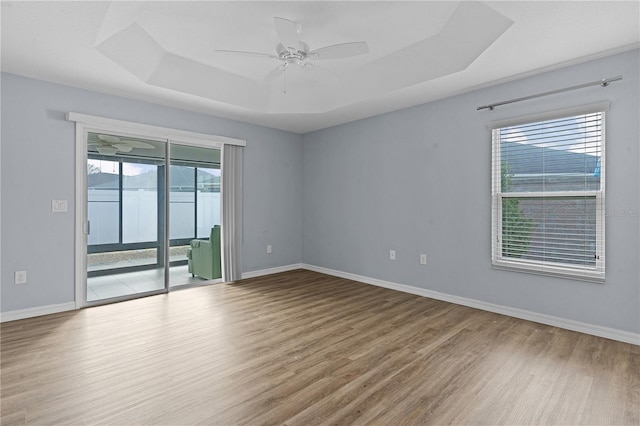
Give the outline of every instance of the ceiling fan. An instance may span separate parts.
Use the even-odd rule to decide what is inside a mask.
[[[358,56],[369,52],[368,44],[364,41],[335,44],[311,50],[308,44],[301,40],[302,26],[294,21],[279,17],[274,17],[275,32],[280,40],[275,49],[276,55],[263,53],[229,50],[216,50],[216,52],[275,59],[281,61],[280,65],[267,74],[259,83],[266,84],[271,82],[286,71],[287,67],[296,65],[303,69],[308,69],[312,66],[311,62],[315,60],[322,60],[339,59]]]
[[[116,136],[111,135],[97,134],[97,139],[91,140],[88,143],[89,146],[95,146],[98,152],[103,155],[114,155],[118,152],[126,153],[131,152],[134,148],[147,149],[154,149],[154,146],[145,142],[133,140],[123,140]]]

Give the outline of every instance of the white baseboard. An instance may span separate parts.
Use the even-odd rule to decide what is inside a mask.
[[[287,265],[271,268],[265,269],[246,272],[242,272],[242,279],[252,278],[267,275],[284,272],[290,271],[303,268],[303,265],[300,263],[294,264]]]
[[[0,322],[5,322],[34,317],[56,313],[73,310],[77,309],[75,302],[62,303],[64,304],[49,305],[18,310],[5,312],[0,313]],[[242,274],[242,279],[256,277],[294,270],[303,268],[301,264],[292,264],[273,268],[272,268],[247,272]]]
[[[505,315],[583,333],[636,345],[640,345],[640,334],[610,328],[539,313],[452,295],[412,286],[395,283],[340,271],[308,264],[300,263],[242,273],[242,279],[257,277],[299,269],[305,269],[329,275],[412,294]],[[0,322],[5,322],[62,312],[76,309],[75,301],[61,304],[49,305],[0,313]]]
[[[76,310],[76,305],[74,301],[61,304],[49,305],[5,312],[0,313],[0,322],[5,322],[28,318],[62,312]]]
[[[640,333],[634,333],[581,322],[563,318],[481,301],[438,292],[417,287],[390,282],[307,264],[301,264],[302,268],[321,273],[386,288],[461,305],[548,325],[636,345],[640,345]]]

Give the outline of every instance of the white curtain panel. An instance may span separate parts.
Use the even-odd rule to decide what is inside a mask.
[[[240,280],[242,272],[242,258],[241,253],[243,237],[243,156],[244,147],[235,145],[225,144],[223,148],[222,175],[223,188],[222,193],[222,228],[223,254],[223,280],[227,282]]]

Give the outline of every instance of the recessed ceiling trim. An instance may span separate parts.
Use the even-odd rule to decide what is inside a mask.
[[[314,67],[310,67],[308,74],[297,72],[301,67],[292,67],[287,63],[272,76],[277,89],[230,72],[168,52],[145,30],[136,21],[96,47],[99,51],[142,80],[149,84],[222,102],[259,112],[313,114],[326,112],[376,96],[464,70],[503,34],[514,23],[489,7],[477,2],[462,2],[454,11],[439,33],[397,51],[363,66],[339,73],[335,79],[327,79],[328,85],[321,81],[317,84],[312,84]],[[279,57],[294,50],[279,45]],[[281,21],[286,22],[288,27],[297,23],[283,18],[275,18],[276,25]],[[297,83],[292,84],[287,88],[287,77],[297,79]],[[297,46],[307,46],[297,39],[298,33],[295,38]],[[332,91],[330,98],[322,95],[328,91]],[[282,74],[282,84],[277,78]],[[304,65],[308,65],[304,54]]]
[[[592,79],[626,73],[640,51],[640,2],[576,1],[506,2],[502,1],[338,2],[313,1],[261,2],[2,2],[2,72],[173,107],[214,116],[303,133],[502,84],[610,56],[597,63],[602,73],[594,70]],[[473,4],[490,9],[514,23],[460,71],[442,70],[444,75],[412,84],[405,72],[420,74],[415,66],[395,67],[396,74],[380,75],[381,81],[363,84],[366,67],[383,58],[431,37],[448,37],[453,46],[476,32],[470,27],[457,34],[447,35],[446,29],[456,12]],[[350,40],[366,40],[371,51],[367,54],[345,60],[318,62],[318,66],[303,75],[287,74],[286,94],[282,75],[265,88],[257,84],[277,63],[271,58],[257,59],[215,54],[218,48],[277,53],[272,49],[279,41],[273,25],[273,16],[287,17],[304,25],[304,39],[314,47],[326,46]],[[250,100],[232,97],[220,89],[210,89],[204,96],[180,85],[186,83],[172,80],[168,84],[157,67],[164,62],[178,62],[172,54],[205,66],[245,78],[247,91],[266,91]],[[444,48],[439,54],[446,60],[418,56],[427,71],[453,62]],[[125,29],[140,36],[140,45],[134,49],[126,43]],[[141,61],[127,69],[116,56],[128,54]],[[375,86],[395,87],[387,81],[407,79],[409,86],[383,91]],[[491,26],[479,18],[469,24]],[[218,81],[226,81],[223,73]]]

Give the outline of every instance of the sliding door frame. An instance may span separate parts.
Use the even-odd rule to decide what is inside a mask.
[[[113,134],[157,141],[166,143],[165,149],[167,172],[165,176],[165,184],[169,184],[169,170],[171,150],[171,144],[195,146],[221,150],[221,163],[224,144],[244,146],[247,144],[244,140],[209,134],[199,133],[150,125],[69,112],[66,116],[67,120],[75,123],[76,128],[75,139],[76,174],[75,179],[75,304],[77,309],[102,303],[87,302],[87,267],[86,263],[88,224],[87,219],[87,137],[90,132]],[[164,289],[143,293],[147,295],[165,293],[169,291],[169,250],[165,250]],[[165,197],[165,228],[164,243],[165,248],[169,247],[169,225],[170,221],[169,212],[169,197]],[[130,297],[108,299],[108,303],[131,299]]]
[[[203,141],[199,139],[184,137],[177,137],[169,140],[168,159],[166,175],[167,180],[166,187],[167,189],[165,211],[166,216],[165,247],[165,263],[167,267],[165,270],[165,276],[167,291],[171,290],[171,283],[169,279],[169,272],[170,262],[169,255],[171,239],[169,225],[170,227],[170,205],[171,201],[169,192],[171,173],[171,151],[172,147],[178,145],[218,150],[220,153],[220,171],[222,164],[222,157],[224,144],[218,143],[211,141]],[[194,219],[194,235],[193,239],[198,239],[197,230],[197,223]],[[181,288],[188,288],[198,286],[198,284],[185,284],[178,287]],[[222,209],[223,197],[220,197],[220,218],[222,223]],[[220,192],[222,195],[223,187],[222,177],[220,180]],[[221,256],[223,261],[224,254],[221,246]],[[217,282],[222,281],[222,279],[217,279],[212,282]],[[197,200],[197,187],[194,196]],[[222,276],[224,279],[224,269]],[[197,180],[197,172],[195,176]]]

